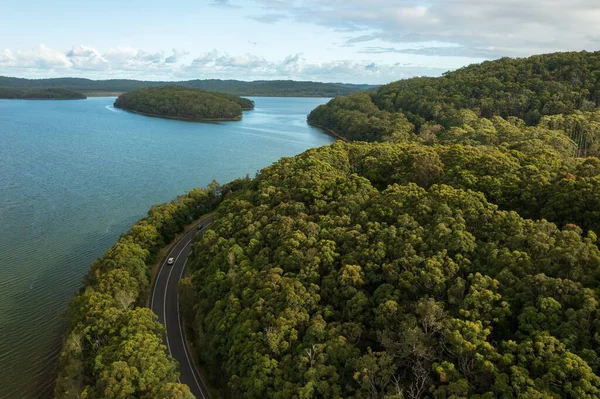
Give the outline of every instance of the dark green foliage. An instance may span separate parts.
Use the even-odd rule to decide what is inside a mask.
[[[359,91],[373,89],[378,86],[312,82],[302,82],[287,80],[276,80],[247,82],[235,80],[223,80],[217,79],[195,80],[175,82],[155,81],[143,81],[119,79],[103,80],[95,80],[76,78],[32,79],[25,79],[0,76],[0,87],[20,89],[61,88],[79,91],[100,93],[105,92],[127,92],[139,88],[171,85],[175,84],[186,87],[232,94],[240,96],[270,96],[293,97],[332,97],[346,95]]]
[[[254,103],[250,100],[226,94],[209,92],[201,90],[187,88],[180,86],[166,86],[160,87],[137,89],[131,92],[123,94],[116,99],[114,107],[153,116],[193,121],[214,120],[237,120],[241,118],[243,109],[254,109]]]
[[[86,99],[87,97],[83,93],[59,88],[45,89],[20,90],[16,89],[0,87],[0,99],[18,99],[41,100],[69,100]]]
[[[196,189],[167,204],[156,205],[148,211],[148,216],[135,223],[103,257],[95,262],[84,281],[84,286],[70,305],[70,320],[59,361],[59,373],[55,388],[55,398],[149,398],[193,398],[188,387],[177,383],[177,363],[167,355],[162,340],[164,329],[150,309],[144,307],[150,288],[150,268],[158,251],[191,221],[210,211],[220,202],[222,193],[228,190],[227,186],[221,188],[215,183],[204,190]]]
[[[597,302],[600,273],[600,255],[595,234],[570,225],[561,230],[550,222],[525,219],[512,210],[502,210],[489,201],[533,215],[559,201],[570,189],[557,190],[568,181],[589,183],[598,177],[599,160],[565,162],[554,150],[537,157],[509,148],[488,149],[458,145],[432,147],[389,144],[346,144],[341,142],[280,161],[261,171],[249,185],[219,207],[215,221],[193,246],[191,264],[196,292],[192,294],[187,281],[186,301],[196,301],[197,316],[194,324],[199,354],[213,378],[224,380],[237,398],[520,398],[596,398],[600,396],[600,315]],[[559,216],[572,220],[600,208],[597,194],[591,209],[574,209]]]
[[[345,98],[338,98],[314,110],[309,116],[309,122],[334,131],[338,134],[353,140],[374,141],[385,141],[399,129],[392,128],[394,119],[407,119],[413,126],[413,132],[424,142],[428,144],[436,140],[451,142],[462,132],[455,130],[479,119],[489,120],[499,117],[509,120],[515,116],[530,126],[542,125],[546,128],[566,133],[577,145],[572,156],[600,155],[597,142],[600,137],[595,109],[600,102],[600,52],[583,52],[578,53],[558,53],[535,56],[524,59],[505,58],[463,68],[438,78],[416,78],[399,81],[383,86],[373,93],[363,93]],[[478,144],[500,144],[485,141]],[[403,128],[399,131],[405,136]]]

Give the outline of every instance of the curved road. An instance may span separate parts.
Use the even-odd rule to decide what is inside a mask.
[[[192,393],[197,399],[210,399],[208,391],[197,373],[192,361],[192,356],[189,352],[185,342],[182,323],[179,312],[179,305],[177,288],[178,282],[183,276],[187,264],[191,241],[194,235],[202,232],[214,219],[210,216],[196,225],[177,242],[160,264],[151,295],[151,310],[158,315],[159,322],[163,324],[166,328],[165,344],[170,355],[178,361],[180,366],[180,382],[189,386]],[[175,258],[174,265],[167,265],[166,260],[171,257]]]

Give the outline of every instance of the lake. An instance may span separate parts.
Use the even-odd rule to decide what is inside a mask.
[[[210,124],[194,123],[145,117],[113,109],[114,98],[91,98],[79,101],[36,101],[0,100],[0,287],[0,398],[32,398],[48,396],[67,305],[77,290],[90,265],[154,204],[168,201],[192,188],[205,186],[214,179],[222,183],[256,172],[282,157],[295,155],[307,149],[332,143],[334,139],[320,130],[306,125],[306,116],[312,109],[328,100],[309,98],[253,98],[257,109],[245,112],[242,121]]]

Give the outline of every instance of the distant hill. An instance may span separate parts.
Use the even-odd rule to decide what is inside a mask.
[[[94,80],[79,78],[26,79],[0,76],[0,88],[23,89],[36,89],[57,88],[73,90],[89,93],[104,93],[127,92],[138,88],[174,85],[245,96],[320,97],[332,97],[351,94],[364,90],[372,90],[378,86],[335,83],[305,82],[288,80],[277,80],[245,82],[247,81],[213,79],[203,80],[194,80],[174,82],[162,81],[145,81],[122,79],[100,80]]]
[[[363,92],[337,98],[313,110],[308,118],[309,123],[328,129],[349,140],[372,141],[385,141],[413,133],[428,142],[452,143],[469,139],[468,143],[490,143],[498,145],[501,134],[491,129],[487,133],[483,127],[498,118],[511,119],[518,118],[520,123],[563,131],[577,146],[574,154],[600,156],[600,52],[584,52],[575,52],[545,54],[519,59],[505,58],[468,66],[436,78],[422,77],[402,80],[385,85],[372,92]]]
[[[41,100],[69,100],[86,99],[86,95],[80,92],[69,90],[56,88],[44,89],[35,89],[23,90],[11,88],[4,88],[0,87],[0,99],[18,99]]]
[[[240,120],[242,116],[242,110],[250,110],[254,108],[254,104],[251,100],[224,93],[220,93],[172,85],[168,86],[142,88],[120,95],[114,103],[114,107],[149,116],[192,121]]]

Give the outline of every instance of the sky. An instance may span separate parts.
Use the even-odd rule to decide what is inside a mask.
[[[518,57],[557,51],[600,50],[600,0],[436,0],[422,1],[400,0],[166,0],[0,0],[0,75],[31,78],[58,77],[83,77],[95,79],[123,78],[152,80],[235,79],[241,80],[282,79],[378,84],[415,76],[438,76],[448,70],[505,56]]]

